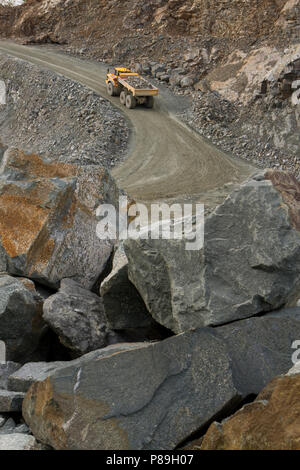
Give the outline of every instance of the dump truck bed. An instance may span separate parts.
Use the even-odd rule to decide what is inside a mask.
[[[158,88],[155,87],[149,82],[142,77],[138,75],[133,74],[129,74],[118,79],[121,84],[132,92],[133,96],[154,96],[158,95]]]

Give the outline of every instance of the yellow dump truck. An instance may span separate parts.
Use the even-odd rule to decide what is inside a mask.
[[[107,91],[110,96],[120,96],[120,102],[128,108],[131,109],[135,108],[137,104],[143,104],[149,108],[153,108],[154,102],[154,96],[158,96],[158,89],[145,79],[138,74],[125,67],[117,67],[112,74],[108,69],[106,81]]]

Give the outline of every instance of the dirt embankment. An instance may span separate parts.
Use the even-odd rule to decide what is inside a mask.
[[[124,118],[107,100],[100,97],[95,93],[74,82],[45,69],[41,69],[22,60],[10,58],[0,54],[0,79],[5,82],[7,91],[6,104],[0,105],[0,139],[4,145],[18,147],[30,152],[34,152],[62,162],[84,165],[95,164],[110,168],[122,159],[126,152],[129,135],[129,131]]]

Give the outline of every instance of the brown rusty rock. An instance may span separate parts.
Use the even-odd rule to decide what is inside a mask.
[[[117,205],[118,189],[108,172],[101,167],[89,166],[82,168],[75,165],[49,162],[36,155],[29,155],[19,150],[11,149],[5,153],[0,170],[0,268],[12,274],[29,277],[56,288],[62,278],[71,277],[80,282],[87,288],[91,288],[103,270],[111,253],[113,242],[99,240],[96,234],[96,209],[99,204],[109,202]]]
[[[201,450],[300,450],[300,374],[291,376],[281,376],[276,378],[268,384],[266,388],[261,392],[253,403],[246,405],[231,417],[220,424],[215,422],[211,425],[204,438],[201,446]]]

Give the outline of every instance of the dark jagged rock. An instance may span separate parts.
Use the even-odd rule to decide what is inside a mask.
[[[42,300],[35,290],[34,283],[28,279],[20,278],[15,278],[3,273],[0,277],[0,340],[5,342],[6,346],[6,360],[23,363],[30,359],[38,347],[40,339],[47,329],[47,326],[42,318]]]
[[[291,345],[300,335],[300,309],[290,309],[258,318],[253,318],[216,328],[203,328],[178,335],[160,342],[132,344],[129,351],[127,345],[111,347],[91,353],[70,363],[68,367],[58,370],[44,381],[33,384],[27,393],[23,406],[23,416],[36,437],[43,442],[57,449],[86,449],[127,450],[155,449],[168,450],[173,449],[195,432],[207,425],[216,417],[233,412],[241,401],[250,395],[256,394],[276,375],[287,372],[291,366]]]
[[[180,333],[192,327],[197,327],[223,324],[277,309],[286,305],[294,305],[299,295],[300,282],[300,185],[294,176],[283,172],[270,170],[255,175],[237,189],[213,212],[205,218],[204,246],[202,250],[186,251],[186,240],[127,239],[123,244],[129,263],[128,270],[130,279],[139,292],[152,316],[155,320],[176,333]]]
[[[95,294],[85,289],[78,283],[70,279],[65,279],[61,281],[61,286],[58,293],[48,298],[44,303],[43,310],[44,312],[43,317],[46,322],[55,332],[59,337],[62,344],[76,353],[81,355],[93,350],[99,349],[108,345],[108,336],[109,330],[107,326],[107,322],[102,299]]]

